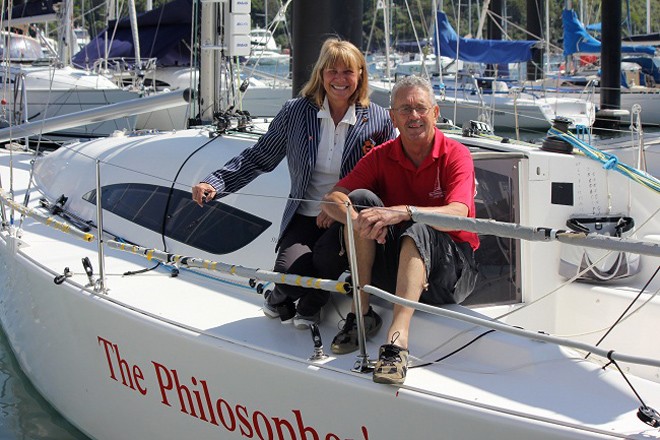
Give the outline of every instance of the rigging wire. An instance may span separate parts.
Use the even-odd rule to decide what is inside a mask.
[[[634,304],[638,300],[642,294],[653,280],[660,270],[660,266],[658,266],[653,274],[637,295],[626,308],[617,319],[609,328],[601,338],[596,342],[595,346],[598,347],[600,344],[623,319]],[[591,354],[590,351],[585,357],[586,360]]]

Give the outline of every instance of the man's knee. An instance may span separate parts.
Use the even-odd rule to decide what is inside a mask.
[[[362,208],[369,207],[383,207],[384,205],[382,201],[376,194],[369,190],[365,189],[356,189],[349,194],[349,198],[351,202],[356,208],[359,212]]]

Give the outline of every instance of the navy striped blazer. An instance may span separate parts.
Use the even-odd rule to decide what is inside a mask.
[[[307,98],[296,98],[287,101],[272,121],[266,134],[261,137],[257,143],[229,161],[220,169],[210,174],[203,181],[212,185],[220,196],[238,191],[261,174],[273,171],[286,155],[291,181],[291,187],[288,201],[285,208],[281,224],[280,237],[290,222],[298,208],[309,184],[316,162],[320,137],[320,122],[318,118],[319,108]],[[387,111],[378,105],[371,103],[367,108],[356,104],[356,123],[348,128],[341,164],[340,178],[344,177],[370,148],[395,137],[395,130]]]

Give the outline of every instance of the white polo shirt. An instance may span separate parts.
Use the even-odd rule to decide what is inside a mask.
[[[320,138],[315,166],[303,200],[297,212],[303,215],[315,217],[321,212],[320,202],[323,197],[339,180],[344,145],[349,126],[356,123],[355,105],[351,105],[347,110],[341,121],[335,126],[334,122],[330,113],[327,97],[317,115],[320,120]]]

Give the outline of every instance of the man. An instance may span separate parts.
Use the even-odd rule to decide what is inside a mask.
[[[323,211],[339,222],[346,223],[346,201],[350,202],[359,212],[352,211],[358,274],[361,285],[373,284],[406,299],[434,304],[460,303],[472,292],[476,278],[474,252],[480,244],[477,235],[467,231],[450,231],[411,222],[413,213],[418,212],[475,217],[475,176],[473,163],[469,150],[458,142],[445,137],[434,125],[440,113],[430,82],[414,75],[398,80],[393,89],[390,116],[401,135],[395,139],[381,144],[360,160],[352,172],[342,179],[324,198]],[[392,321],[387,336],[388,343],[380,347],[378,360],[373,375],[374,382],[399,384],[404,382],[407,370],[409,328],[414,309],[394,304]],[[346,353],[358,349],[354,314],[350,313],[343,328],[333,340],[332,349],[334,353]],[[369,296],[361,290],[360,299],[368,312],[365,318],[367,337],[373,334],[374,322],[381,320],[369,306]]]

